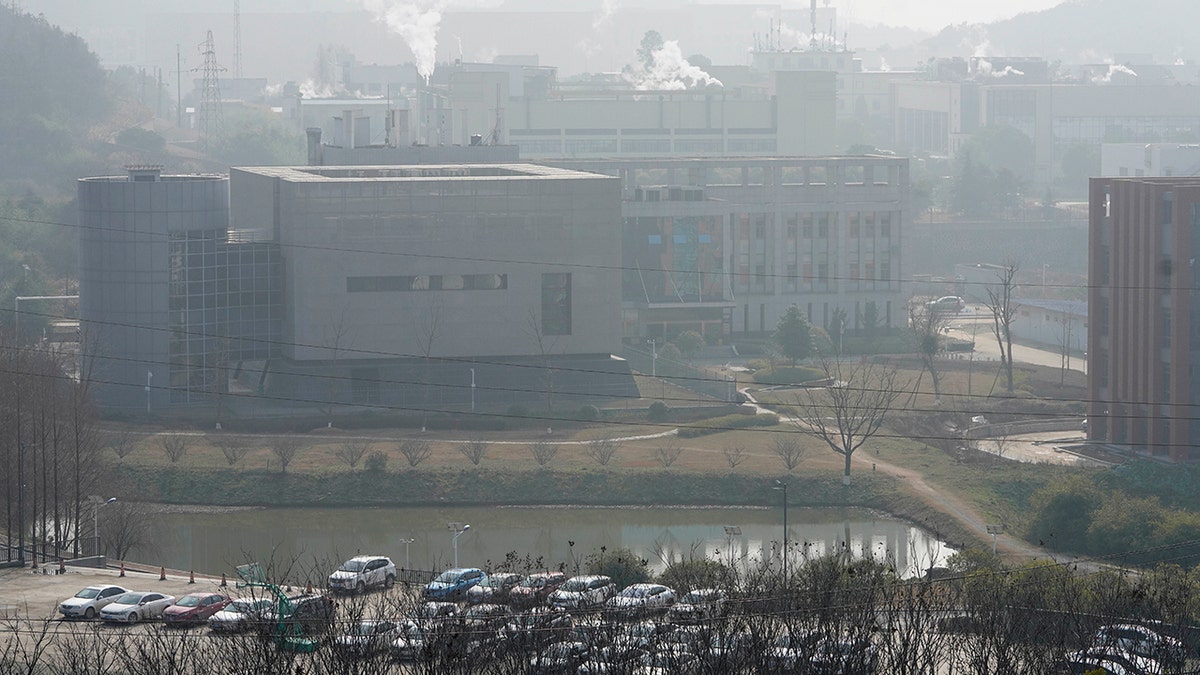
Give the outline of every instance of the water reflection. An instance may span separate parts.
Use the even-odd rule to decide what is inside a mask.
[[[421,569],[448,568],[453,558],[450,522],[469,523],[472,528],[459,539],[459,560],[463,566],[490,566],[514,552],[533,567],[564,568],[571,573],[588,555],[601,549],[627,548],[649,561],[651,568],[661,572],[667,561],[700,557],[757,565],[765,558],[778,560],[783,531],[781,509],[729,508],[631,508],[425,507],[421,508],[307,508],[250,510],[220,513],[175,513],[162,515],[163,534],[157,551],[135,552],[132,557],[156,565],[211,574],[229,573],[234,565],[253,560],[284,562],[294,560],[323,569],[357,553],[390,555],[398,565]],[[894,561],[897,569],[907,577],[939,564],[953,551],[926,532],[900,521],[856,509],[789,509],[789,538],[793,561],[830,554],[848,545],[853,555]],[[740,527],[740,536],[726,536],[725,525]]]

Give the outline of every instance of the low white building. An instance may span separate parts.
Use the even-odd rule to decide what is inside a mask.
[[[1033,342],[1058,350],[1063,349],[1064,345],[1074,354],[1081,354],[1087,350],[1088,305],[1086,301],[1045,299],[1015,299],[1016,311],[1012,326],[1013,335],[1022,341]]]

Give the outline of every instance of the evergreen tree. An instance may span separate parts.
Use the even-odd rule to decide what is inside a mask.
[[[792,305],[780,319],[772,338],[782,354],[789,358],[793,368],[798,360],[808,357],[812,351],[813,345],[812,327],[807,318],[800,311],[796,305]]]

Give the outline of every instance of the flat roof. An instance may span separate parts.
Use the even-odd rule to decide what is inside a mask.
[[[273,177],[290,182],[319,183],[356,182],[370,181],[393,182],[443,180],[569,179],[613,179],[604,175],[531,163],[513,163],[509,164],[482,163],[476,164],[368,165],[338,166],[236,167],[232,170]]]

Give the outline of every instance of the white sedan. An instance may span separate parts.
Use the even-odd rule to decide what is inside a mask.
[[[121,586],[111,585],[85,587],[74,596],[61,602],[58,609],[65,618],[76,618],[95,619],[102,609],[111,603],[119,596],[129,591]]]
[[[160,618],[164,610],[175,602],[175,597],[156,592],[143,592],[131,591],[116,597],[113,602],[104,608],[101,612],[101,620],[111,622],[122,622],[135,623],[143,620]]]
[[[661,611],[665,611],[677,601],[673,590],[660,584],[640,583],[629,586],[605,603],[605,609],[622,615],[638,615]]]

